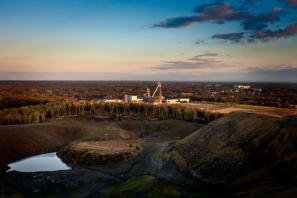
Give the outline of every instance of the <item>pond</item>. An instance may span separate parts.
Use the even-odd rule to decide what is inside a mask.
[[[20,160],[10,164],[8,164],[9,169],[10,168],[7,172],[13,171],[24,172],[36,172],[51,171],[68,170],[72,168],[68,166],[56,155],[56,152],[52,152],[54,153],[50,153],[33,156]]]

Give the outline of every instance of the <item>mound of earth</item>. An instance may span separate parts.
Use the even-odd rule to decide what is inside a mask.
[[[119,140],[95,141],[86,141],[74,142],[69,145],[62,150],[57,153],[60,158],[66,163],[80,164],[87,165],[98,165],[115,164],[127,161],[136,157],[141,152],[143,148],[141,142],[136,140],[123,140],[117,139]]]
[[[115,139],[134,139],[136,136],[132,133],[119,127],[115,124],[111,122],[91,120],[77,117],[72,118],[67,118],[36,124],[12,125],[4,125],[0,126],[0,148],[1,152],[0,159],[0,171],[7,169],[6,165],[11,162],[33,155],[50,152],[54,152],[64,147],[73,141],[101,141]]]
[[[183,139],[178,142],[172,149],[171,153],[173,158],[180,169],[201,181],[212,184],[223,184],[242,193],[241,196],[246,196],[245,192],[250,195],[254,193],[258,195],[269,192],[283,196],[293,195],[297,190],[297,117],[292,117],[281,120],[271,117],[263,115],[249,113],[237,112],[216,120]]]

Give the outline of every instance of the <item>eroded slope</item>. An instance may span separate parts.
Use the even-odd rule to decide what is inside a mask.
[[[256,193],[270,191],[277,188],[288,190],[293,193],[297,186],[297,126],[296,128],[297,118],[292,117],[282,120],[263,115],[247,113],[234,113],[230,115],[219,119],[200,129],[194,133],[179,141],[172,150],[172,154],[175,161],[182,171],[190,173],[194,177],[204,182],[214,184],[223,184],[229,187],[238,189],[238,191],[244,191],[248,189]]]

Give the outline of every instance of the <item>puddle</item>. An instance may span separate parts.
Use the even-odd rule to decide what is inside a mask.
[[[56,155],[56,152],[52,152],[54,153],[50,153],[33,156],[20,160],[10,164],[8,164],[9,169],[10,168],[7,172],[13,171],[24,172],[36,172],[51,171],[68,170],[72,168],[68,166]]]

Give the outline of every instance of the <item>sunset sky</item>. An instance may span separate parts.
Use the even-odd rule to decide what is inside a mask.
[[[146,80],[241,81],[297,81],[297,0],[232,0],[227,1],[193,0],[0,0],[0,80]]]

